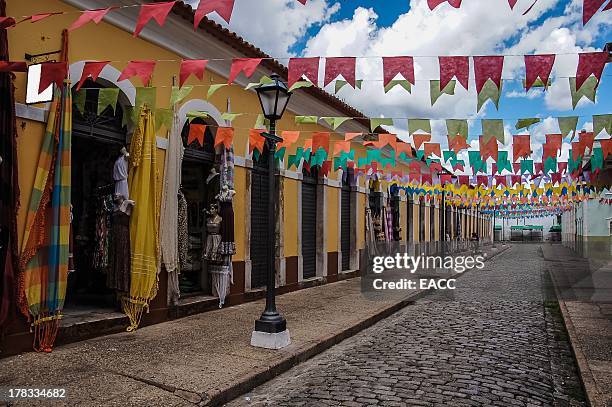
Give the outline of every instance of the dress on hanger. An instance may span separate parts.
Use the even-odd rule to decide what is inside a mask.
[[[125,155],[121,155],[114,163],[113,172],[113,178],[115,181],[115,194],[118,194],[124,197],[125,200],[129,199],[128,176],[128,163],[127,159]]]

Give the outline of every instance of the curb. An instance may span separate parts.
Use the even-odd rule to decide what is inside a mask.
[[[560,309],[565,327],[569,337],[569,342],[577,364],[582,384],[584,388],[589,406],[597,407],[601,405],[598,401],[600,393],[588,363],[587,359],[579,345],[579,340],[577,335],[577,331],[572,321],[566,306],[565,301],[561,300],[562,297],[559,292],[558,286],[553,273],[552,274],[547,266],[547,271],[551,279],[556,298]]]
[[[248,392],[258,386],[289,370],[293,367],[319,354],[337,344],[368,328],[421,298],[430,293],[430,290],[419,290],[400,301],[365,319],[354,325],[320,340],[309,346],[299,349],[293,354],[271,366],[267,366],[264,370],[256,372],[242,378],[236,383],[215,393],[207,393],[205,400],[201,405],[208,406],[218,406],[228,402]],[[506,245],[493,254],[487,257],[486,262],[491,260],[510,248],[510,246]]]

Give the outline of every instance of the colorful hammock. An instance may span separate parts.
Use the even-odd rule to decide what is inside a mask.
[[[130,222],[131,266],[131,272],[130,295],[122,300],[123,309],[131,321],[127,330],[132,331],[138,328],[143,312],[148,310],[149,302],[156,296],[158,285],[159,245],[159,218],[160,196],[158,184],[159,177],[157,165],[156,151],[155,123],[150,109],[144,107],[140,112],[138,124],[131,141],[130,150],[130,168],[129,173],[130,197],[135,203]]]
[[[28,209],[20,262],[19,296],[18,301],[20,309],[31,321],[34,334],[34,350],[50,352],[56,337],[58,329],[65,298],[68,269],[71,191],[71,143],[72,105],[70,88],[65,86],[64,89],[55,88],[38,163],[35,180]]]

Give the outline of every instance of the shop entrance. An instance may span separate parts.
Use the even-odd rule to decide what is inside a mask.
[[[191,123],[186,123],[181,134],[183,143],[186,147],[182,165],[181,190],[186,202],[187,228],[187,236],[179,236],[179,242],[186,239],[186,255],[182,263],[179,284],[181,297],[187,297],[195,295],[212,295],[211,282],[204,257],[205,243],[207,238],[206,227],[207,212],[215,201],[220,188],[220,177],[218,167],[215,163],[214,136],[210,128],[217,125],[210,119],[195,118]],[[202,139],[194,138],[189,136],[191,126],[205,126]]]
[[[125,147],[127,130],[123,123],[124,112],[121,104],[128,102],[121,93],[115,109],[109,106],[102,112],[98,112],[98,89],[104,86],[87,79],[81,91],[86,93],[85,103],[81,108],[73,107],[72,181],[72,228],[71,232],[72,258],[69,267],[65,308],[69,314],[88,313],[95,309],[120,309],[119,298],[115,289],[111,288],[115,282],[109,282],[109,272],[113,259],[112,246],[113,232],[111,222],[115,186],[113,176],[113,168],[116,160],[122,156],[121,149]],[[129,263],[129,256],[122,260]]]

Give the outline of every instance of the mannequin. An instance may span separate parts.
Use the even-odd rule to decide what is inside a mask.
[[[222,218],[218,213],[218,209],[216,204],[212,204],[207,212],[209,216],[208,216],[206,224],[207,232],[207,239],[204,248],[203,258],[211,262],[220,262],[222,259],[219,253],[219,248],[221,241],[220,231]]]
[[[117,159],[114,164],[113,171],[113,178],[115,181],[115,193],[123,196],[127,201],[129,198],[129,191],[127,179],[128,179],[128,162],[129,154],[125,146],[123,146],[120,151],[120,155]]]

